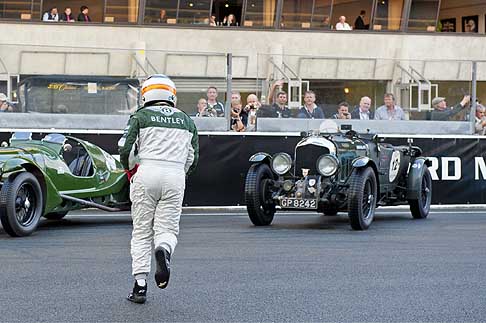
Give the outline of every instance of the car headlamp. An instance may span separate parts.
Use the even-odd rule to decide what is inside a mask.
[[[321,175],[328,177],[334,175],[337,171],[339,166],[339,162],[337,158],[335,156],[331,155],[323,155],[318,159],[317,164],[317,169]]]
[[[289,171],[291,169],[292,165],[292,159],[289,154],[285,153],[279,153],[274,155],[272,159],[271,166],[274,172],[279,175],[283,175]]]

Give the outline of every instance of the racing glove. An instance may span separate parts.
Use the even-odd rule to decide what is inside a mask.
[[[124,170],[127,176],[129,182],[131,183],[131,180],[133,176],[134,176],[138,169],[139,165],[140,164],[135,164],[135,166],[130,170],[126,169]]]

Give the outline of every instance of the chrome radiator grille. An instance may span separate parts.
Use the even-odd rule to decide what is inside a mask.
[[[317,161],[320,156],[324,154],[329,154],[329,150],[327,148],[315,145],[307,145],[296,148],[295,176],[302,176],[302,168],[309,169],[309,175],[317,175],[319,174],[316,167]]]

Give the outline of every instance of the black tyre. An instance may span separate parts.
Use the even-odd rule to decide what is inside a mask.
[[[334,205],[325,205],[322,210],[324,215],[327,216],[333,216],[337,215],[338,211],[337,207]]]
[[[64,211],[62,212],[54,212],[43,215],[44,218],[51,220],[60,220],[65,217],[68,213],[68,211]]]
[[[26,236],[32,234],[38,226],[43,210],[43,200],[42,191],[38,181],[32,174],[25,172],[15,177],[13,180],[6,180],[0,192],[0,220],[5,231],[11,236],[15,237]]]
[[[250,167],[246,177],[245,188],[245,200],[249,216],[252,223],[257,226],[263,226],[270,225],[273,219],[276,210],[275,203],[272,199],[269,187],[273,179],[273,175],[272,172],[267,164],[255,164]]]
[[[432,194],[432,178],[427,166],[424,165],[422,174],[422,178],[420,182],[419,192],[421,192],[419,199],[409,200],[410,209],[412,214],[413,218],[418,219],[424,219],[428,216],[430,209]]]
[[[377,183],[374,171],[370,166],[365,168],[356,168],[351,176],[348,194],[348,213],[352,229],[357,230],[367,230],[373,220],[376,206],[377,194]]]

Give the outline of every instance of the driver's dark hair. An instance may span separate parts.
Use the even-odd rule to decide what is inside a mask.
[[[385,93],[384,96],[384,98],[391,97],[393,101],[395,101],[395,97],[393,93]]]

